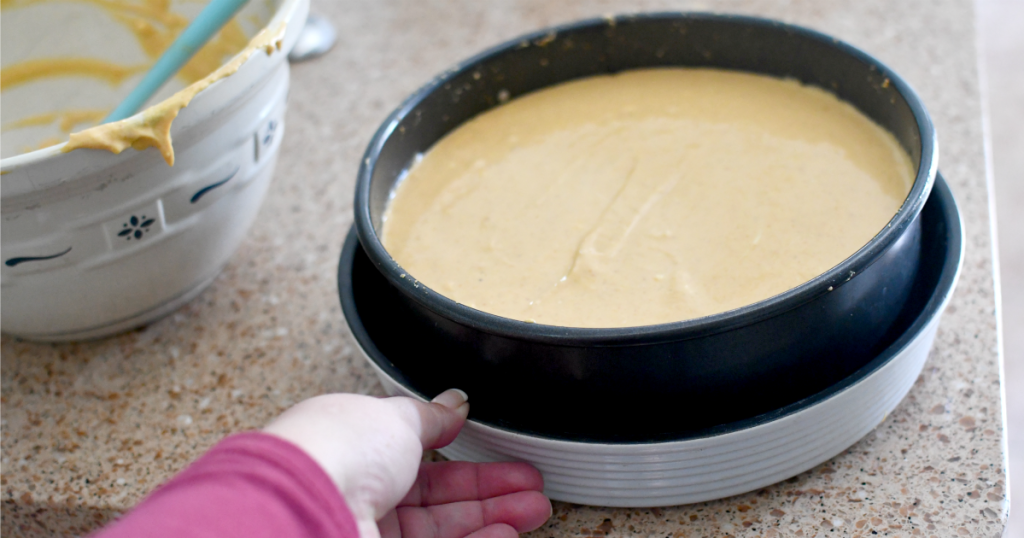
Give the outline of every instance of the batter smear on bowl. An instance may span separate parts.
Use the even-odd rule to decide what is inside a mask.
[[[263,49],[268,55],[279,49],[285,24],[264,27],[275,6],[268,0],[257,2],[230,21],[177,72],[174,80],[140,116],[102,125],[98,124],[191,22],[187,12],[200,10],[204,3],[179,0],[76,0],[72,1],[0,0],[7,29],[38,27],[36,33],[24,31],[4,43],[5,53],[0,71],[0,92],[7,115],[0,129],[3,134],[4,158],[68,142],[60,148],[64,153],[81,148],[106,150],[116,154],[130,147],[139,150],[155,146],[169,166],[175,162],[169,126],[197,93],[235,72],[254,53]]]
[[[914,182],[915,166],[891,134],[829,92],[793,81],[746,73],[711,69],[666,68],[640,70],[576,80],[531,93],[473,118],[436,143],[397,186],[384,218],[382,237],[385,248],[409,275],[441,294],[479,310],[518,320],[568,327],[624,327],[658,324],[707,316],[751,304],[798,286],[835,266],[869,242],[896,214]]]

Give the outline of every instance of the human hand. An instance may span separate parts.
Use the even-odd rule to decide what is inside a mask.
[[[290,408],[265,427],[263,431],[290,441],[305,451],[323,468],[339,488],[355,518],[362,538],[464,538],[505,538],[540,527],[551,515],[550,501],[541,493],[544,484],[538,471],[526,463],[499,463],[481,464],[454,462],[421,464],[423,450],[442,447],[454,440],[468,415],[469,405],[463,392],[451,388],[427,404],[405,397],[379,398],[352,394],[329,394],[308,399]]]

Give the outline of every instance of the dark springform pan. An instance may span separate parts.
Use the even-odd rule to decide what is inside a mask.
[[[492,402],[480,409],[475,403],[471,410],[471,417],[474,421],[528,435],[579,442],[634,443],[689,440],[740,431],[780,419],[820,403],[862,381],[905,351],[941,312],[956,283],[963,257],[962,223],[954,198],[940,174],[937,178],[933,191],[921,213],[921,263],[906,304],[889,332],[895,337],[885,349],[847,377],[810,396],[761,414],[700,429],[690,427],[689,418],[703,410],[699,407],[692,411],[673,408],[641,411],[641,420],[647,415],[661,413],[649,436],[634,435],[631,440],[621,436],[620,423],[633,421],[632,417],[614,415],[607,421],[605,429],[591,435],[555,425],[559,422],[574,424],[575,418],[552,410],[540,416],[523,413],[515,404],[495,407]],[[428,400],[436,393],[437,380],[445,375],[410,377],[380,350],[379,346],[406,337],[395,321],[394,309],[400,300],[397,292],[375,268],[360,245],[353,226],[342,249],[338,280],[342,308],[352,333],[370,361],[392,379]],[[396,357],[403,366],[418,356]],[[478,383],[484,390],[487,384]]]
[[[611,442],[630,442],[678,438],[777,409],[824,390],[864,366],[900,334],[900,314],[905,310],[921,261],[920,213],[934,183],[938,158],[935,130],[919,98],[903,79],[868,54],[828,36],[807,29],[758,18],[703,14],[647,14],[585,21],[534,33],[493,48],[447,71],[414,94],[393,113],[373,137],[359,170],[354,207],[356,232],[367,258],[382,278],[368,281],[355,294],[373,292],[375,324],[386,319],[386,332],[373,335],[377,348],[425,395],[456,386],[471,394],[475,419],[554,437]],[[718,67],[792,78],[832,91],[894,134],[918,168],[916,178],[906,201],[888,225],[863,248],[824,274],[780,295],[742,308],[703,318],[650,326],[605,329],[571,328],[532,324],[488,314],[457,303],[419,283],[389,256],[377,234],[392,186],[414,158],[464,121],[521,94],[578,77],[658,66]]]

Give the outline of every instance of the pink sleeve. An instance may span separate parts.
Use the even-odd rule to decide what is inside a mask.
[[[248,432],[226,438],[173,479],[153,492],[128,514],[110,526],[98,532],[93,538],[179,537],[256,538],[262,537],[313,538],[359,538],[353,517],[336,486],[314,460],[293,444],[268,434]]]

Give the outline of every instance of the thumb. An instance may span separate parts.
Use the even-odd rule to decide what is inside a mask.
[[[435,397],[431,403],[425,403],[408,398],[396,398],[412,406],[413,415],[409,417],[414,423],[418,422],[419,428],[417,428],[422,445],[424,449],[440,448],[452,442],[458,434],[466,420],[469,410],[468,397],[465,392],[458,389],[450,389]]]

